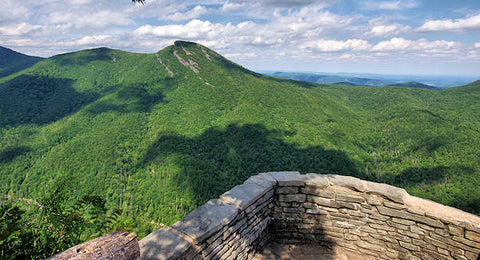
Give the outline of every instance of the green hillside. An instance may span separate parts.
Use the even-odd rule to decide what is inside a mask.
[[[372,88],[314,84],[270,77],[255,73],[229,61],[213,51],[194,43],[178,42],[154,54],[139,54],[101,48],[60,55],[46,59],[19,73],[0,79],[0,193],[10,201],[33,199],[41,202],[60,187],[68,193],[63,203],[72,205],[86,195],[95,196],[106,201],[107,216],[115,216],[115,223],[83,235],[82,239],[97,236],[104,230],[119,228],[136,231],[141,237],[164,224],[169,225],[208,200],[216,197],[256,173],[283,170],[350,175],[404,187],[412,194],[457,207],[476,214],[480,214],[480,117],[480,81],[467,86],[437,91],[422,89],[391,87]]]
[[[0,78],[10,75],[32,66],[43,58],[25,55],[4,47],[0,46]]]
[[[433,90],[441,90],[442,88],[437,87],[421,83],[420,82],[410,81],[411,82],[399,83],[387,85],[390,86],[404,87],[417,88],[421,88]]]

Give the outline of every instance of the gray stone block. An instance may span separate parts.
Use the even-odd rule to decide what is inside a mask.
[[[347,222],[338,221],[336,222],[335,223],[335,227],[343,228],[348,229],[355,228],[355,225],[351,224]]]
[[[417,234],[424,235],[425,235],[425,233],[426,231],[417,226],[413,225],[411,226],[410,227],[410,231]]]
[[[372,250],[376,251],[381,252],[385,251],[385,247],[383,246],[370,243],[362,241],[363,240],[358,240],[354,243],[358,246],[362,248],[364,248],[368,250]]]
[[[141,240],[139,242],[141,254],[141,259],[160,259],[164,260],[169,259],[177,259],[182,257],[193,245],[185,239],[168,228],[163,228],[151,233]]]
[[[465,233],[465,238],[469,239],[470,240],[478,243],[477,247],[480,248],[480,233],[474,232],[472,231],[466,230]],[[480,232],[480,230],[478,230],[479,232]]]
[[[320,209],[316,208],[314,209],[306,209],[306,213],[308,214],[321,215],[328,215],[328,211],[327,211]]]
[[[263,178],[258,175],[254,175],[256,176],[252,176],[245,181],[244,184],[256,184],[266,188],[272,188],[276,185],[276,181],[268,180],[267,180]]]
[[[384,201],[383,205],[386,207],[388,207],[394,209],[405,209],[406,207],[406,205],[392,202],[388,201]]]
[[[278,187],[275,192],[278,194],[295,194],[299,193],[299,189],[298,186],[288,186],[284,187]]]
[[[463,236],[464,234],[464,229],[461,227],[456,226],[451,224],[451,225],[448,226],[449,233],[453,235],[459,236]]]
[[[293,171],[289,171],[291,172],[270,172],[270,173],[273,178],[277,180],[279,186],[304,186],[305,184],[304,176],[302,174],[301,176],[299,172]]]
[[[358,203],[362,203],[366,200],[362,197],[357,195],[345,194],[337,194],[336,199],[337,201],[350,202]]]
[[[301,192],[305,194],[308,194],[322,197],[327,198],[334,198],[335,193],[333,192],[335,191],[323,188],[320,188],[316,187],[306,186],[305,188],[301,188]]]
[[[349,176],[333,175],[328,175],[329,180],[332,184],[337,186],[344,187],[356,190],[362,192],[366,191],[365,190],[365,181],[359,179],[354,177]]]
[[[369,193],[375,193],[383,196],[389,199],[398,203],[404,204],[406,199],[407,199],[408,193],[403,189],[382,183],[366,182],[366,192]]]
[[[203,242],[207,238],[219,230],[225,225],[234,220],[238,213],[238,208],[232,205],[223,202],[219,200],[211,200],[193,211],[181,220],[172,225],[173,228],[189,236],[198,244]]]
[[[302,203],[300,202],[305,202],[306,199],[306,195],[304,194],[280,194],[279,197],[279,201],[284,202],[297,202]]]
[[[305,184],[308,186],[312,186],[320,188],[326,188],[330,185],[329,180],[327,175],[323,175],[312,173],[307,173],[305,179]]]
[[[394,222],[408,226],[416,225],[415,224],[415,222],[414,221],[402,219],[393,217],[392,220]]]
[[[277,180],[274,178],[273,177],[270,173],[261,173],[257,175],[259,176],[265,180],[268,181],[272,182],[275,185],[277,185]]]
[[[370,194],[366,196],[367,203],[370,205],[383,205],[384,200],[383,197],[380,196],[376,194]]]
[[[304,213],[305,211],[305,209],[303,208],[283,208],[283,212],[288,213]]]
[[[322,206],[331,207],[336,207],[337,205],[335,201],[336,200],[331,199],[327,199],[322,197],[312,196],[314,195],[311,195],[307,196],[307,201],[316,203],[317,204]]]
[[[258,199],[268,192],[271,189],[254,183],[247,183],[245,184],[239,185],[221,195],[220,199],[228,203],[236,206],[243,210],[245,209]]]

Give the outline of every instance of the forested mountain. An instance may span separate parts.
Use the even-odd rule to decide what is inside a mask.
[[[267,171],[291,170],[349,175],[404,187],[412,194],[480,214],[480,117],[480,83],[438,91],[423,89],[392,87],[373,88],[323,85],[270,77],[255,73],[229,61],[213,51],[195,43],[178,42],[154,54],[138,54],[104,48],[94,49],[59,55],[43,60],[19,73],[0,79],[0,191],[5,203],[17,202],[26,208],[57,194],[65,194],[62,203],[74,209],[77,202],[93,201],[93,197],[107,202],[101,208],[114,220],[87,234],[82,234],[81,239],[91,238],[108,229],[121,228],[138,232],[140,237],[164,224],[169,225],[208,200],[216,197],[254,174]]]
[[[25,55],[4,47],[0,46],[0,78],[4,77],[22,70],[32,66],[43,58]]]

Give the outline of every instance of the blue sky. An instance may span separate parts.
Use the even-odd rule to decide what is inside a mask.
[[[145,5],[134,4],[129,0],[2,0],[0,4],[0,45],[28,54],[46,57],[61,53],[102,46],[137,52],[153,53],[171,44],[178,39],[198,42],[250,69],[259,70],[383,73],[392,74],[461,75],[480,75],[480,1],[476,0],[357,0],[264,0],[256,1],[236,0],[180,1],[146,0]]]

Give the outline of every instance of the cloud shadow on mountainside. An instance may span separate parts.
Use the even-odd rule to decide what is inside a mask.
[[[232,124],[224,129],[213,127],[205,131],[202,135],[191,138],[173,134],[169,135],[162,135],[147,151],[139,163],[138,168],[147,167],[152,164],[161,165],[163,160],[173,154],[181,154],[178,164],[181,168],[181,174],[177,174],[174,181],[181,187],[187,186],[194,192],[197,205],[201,205],[208,200],[217,197],[234,186],[240,184],[250,176],[263,172],[274,171],[292,171],[339,174],[350,175],[365,178],[361,172],[356,169],[354,161],[347,156],[345,152],[337,150],[327,150],[320,146],[312,146],[300,149],[296,143],[286,143],[282,137],[295,134],[281,130],[270,130],[260,124],[248,124],[244,125]]]
[[[0,84],[0,128],[7,125],[16,126],[23,124],[36,124],[41,125],[51,123],[76,112],[89,103],[94,101],[99,98],[99,94],[92,92],[79,92],[72,87],[74,80],[61,78],[57,78],[35,75],[20,75],[4,83]]]
[[[17,157],[25,154],[31,151],[31,148],[26,146],[16,146],[14,147],[9,147],[0,152],[0,163],[7,163],[12,161]]]
[[[100,100],[88,108],[87,112],[94,114],[98,114],[110,111],[114,111],[122,113],[137,112],[150,112],[154,106],[160,103],[166,103],[162,91],[157,88],[154,88],[149,90],[140,84],[135,85],[118,86],[114,88],[119,90],[115,91],[113,99]]]

